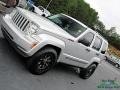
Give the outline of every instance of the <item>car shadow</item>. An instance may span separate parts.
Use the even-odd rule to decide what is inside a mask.
[[[70,65],[65,64],[61,63],[58,63],[58,65],[57,63],[53,69],[58,72],[68,73],[66,74],[70,75],[77,75],[78,77],[78,72],[77,68]]]

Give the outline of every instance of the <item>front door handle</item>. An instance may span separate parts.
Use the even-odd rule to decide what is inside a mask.
[[[84,49],[88,52],[92,51],[91,50],[87,48],[88,49]]]

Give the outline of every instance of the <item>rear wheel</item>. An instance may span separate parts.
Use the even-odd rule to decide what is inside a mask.
[[[57,53],[54,49],[50,48],[45,48],[47,49],[44,49],[36,54],[35,56],[28,61],[28,66],[30,71],[34,74],[39,75],[44,73],[51,69],[55,64],[57,60]]]
[[[88,68],[82,69],[81,70],[79,74],[80,77],[84,79],[87,79],[93,74],[97,67],[97,64],[91,64]]]
[[[115,66],[117,68],[119,68],[120,67],[119,64],[116,63]]]

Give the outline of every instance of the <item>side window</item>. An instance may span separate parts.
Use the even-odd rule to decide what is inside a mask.
[[[101,52],[103,54],[105,54],[107,47],[107,43],[104,42]]]
[[[86,46],[90,46],[94,38],[94,34],[90,32],[86,34],[79,40],[79,43],[81,43]]]
[[[101,40],[98,36],[97,38],[96,36],[95,41],[92,48],[98,51],[100,50],[102,43],[102,38]]]

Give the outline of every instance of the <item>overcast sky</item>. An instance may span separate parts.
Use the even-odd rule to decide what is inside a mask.
[[[96,10],[99,14],[100,19],[105,25],[107,29],[110,29],[110,27],[116,27],[118,33],[120,34],[120,0],[85,0],[86,2],[90,4],[90,6]]]

